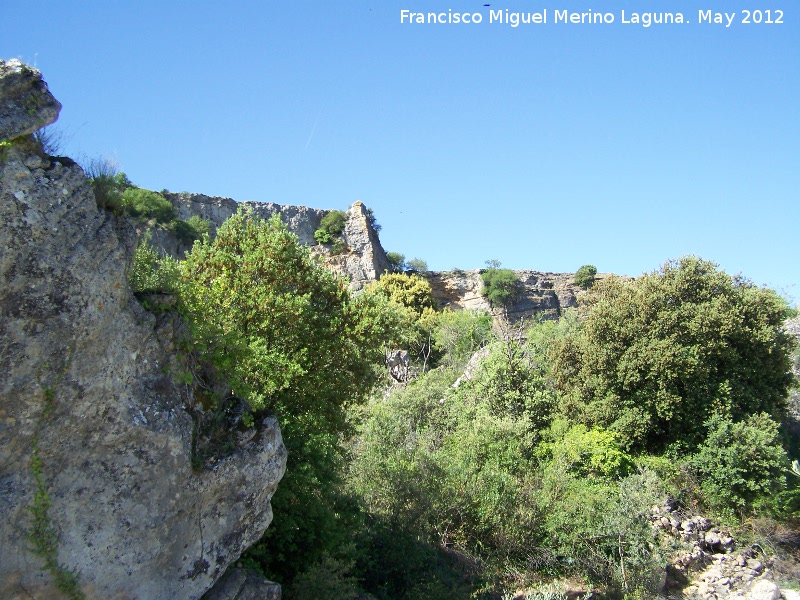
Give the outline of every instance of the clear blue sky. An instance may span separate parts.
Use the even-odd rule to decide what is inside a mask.
[[[35,63],[64,107],[58,125],[68,140],[64,151],[73,157],[113,155],[133,182],[143,187],[326,208],[344,208],[359,199],[376,211],[385,248],[425,259],[431,269],[476,268],[492,257],[510,267],[569,272],[588,262],[607,272],[635,275],[658,268],[667,259],[692,252],[800,301],[800,5],[794,0],[747,1],[729,0],[396,0],[176,2],[131,1],[51,2],[4,0],[0,28],[0,56]],[[400,24],[400,11],[481,12],[483,24]],[[548,10],[548,24],[513,26],[489,22],[490,9],[529,12]],[[621,23],[621,12],[684,12],[686,23],[643,26]],[[616,23],[601,25],[552,23],[555,10],[611,12]],[[742,24],[745,8],[783,10],[783,24]],[[698,23],[698,9],[737,14],[731,26]]]

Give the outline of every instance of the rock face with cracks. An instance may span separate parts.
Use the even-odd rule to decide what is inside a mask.
[[[147,313],[132,296],[126,279],[136,239],[128,222],[99,209],[80,167],[45,156],[24,136],[56,119],[58,107],[38,72],[12,61],[0,63],[0,137],[4,142],[0,162],[0,457],[0,598],[57,597],[71,582],[87,598],[199,598],[249,546],[260,538],[272,519],[270,499],[285,469],[286,455],[277,421],[265,419],[254,438],[199,473],[191,468],[193,423],[187,411],[193,391],[170,375],[176,364],[175,322]]]
[[[376,232],[369,221],[366,208],[361,201],[355,202],[346,213],[347,218],[344,229],[338,237],[344,244],[343,250],[336,254],[330,244],[318,244],[314,237],[314,232],[319,229],[323,218],[331,210],[315,209],[303,206],[283,205],[270,202],[238,202],[228,198],[212,197],[199,194],[165,192],[163,196],[175,206],[177,218],[186,220],[196,215],[209,222],[212,237],[220,225],[241,208],[252,211],[254,215],[266,220],[277,214],[291,232],[298,236],[299,242],[312,247],[312,251],[322,256],[328,268],[347,279],[352,290],[360,290],[368,283],[376,280],[385,272],[390,271],[390,265]],[[177,258],[184,258],[185,252],[191,248],[181,243],[171,233],[157,229],[153,240],[160,248]]]

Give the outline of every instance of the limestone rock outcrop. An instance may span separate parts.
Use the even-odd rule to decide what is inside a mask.
[[[250,544],[258,540],[272,519],[270,499],[285,469],[286,455],[277,421],[264,419],[253,439],[199,472],[192,465],[193,421],[186,409],[193,401],[193,390],[175,375],[179,365],[174,319],[156,317],[142,308],[129,291],[127,276],[136,239],[129,222],[99,209],[81,169],[69,161],[47,157],[22,135],[55,119],[45,85],[33,82],[26,88],[42,95],[20,91],[19,73],[33,70],[0,61],[0,101],[4,139],[13,139],[0,158],[0,458],[0,598],[60,597],[56,589],[76,576],[79,590],[88,598],[200,598]],[[32,120],[8,117],[23,110]]]
[[[574,283],[574,273],[546,273],[528,270],[515,271],[520,283],[520,294],[508,307],[507,313],[510,320],[516,321],[522,318],[526,320],[534,316],[550,319],[558,318],[563,310],[577,305],[577,295],[580,289]],[[491,312],[491,308],[486,298],[482,294],[483,286],[480,269],[465,271],[430,272],[423,274],[431,285],[434,297],[442,308],[449,307],[454,309],[485,310]]]
[[[54,122],[57,118],[61,108],[60,104],[50,93],[39,71],[31,68],[17,60],[0,61],[0,133],[0,142],[19,136],[30,134],[45,126]]]
[[[310,246],[315,253],[322,255],[329,268],[348,279],[352,290],[360,290],[368,282],[377,280],[381,274],[389,270],[390,266],[377,234],[368,219],[366,207],[359,201],[355,202],[347,212],[347,220],[341,238],[347,248],[340,254],[333,254],[329,246],[318,244],[313,235],[320,226],[322,219],[331,210],[315,209],[303,206],[283,205],[270,202],[238,202],[229,198],[212,197],[201,194],[177,193],[166,192],[164,196],[176,207],[177,218],[186,220],[195,215],[209,222],[212,237],[220,225],[242,207],[265,220],[277,213],[289,230],[296,235],[301,243]],[[164,231],[156,230],[154,240],[159,247],[177,258],[182,258],[189,247],[180,243],[175,237]]]

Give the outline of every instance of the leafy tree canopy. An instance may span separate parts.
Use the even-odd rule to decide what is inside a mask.
[[[483,283],[483,288],[482,292],[493,308],[498,308],[505,307],[519,294],[519,280],[515,273],[511,270],[497,267],[490,267],[483,272],[481,276]],[[488,264],[493,261],[487,261]]]
[[[585,289],[591,287],[594,283],[597,272],[597,268],[593,265],[583,265],[577,271],[574,278],[575,284]]]
[[[213,241],[206,239],[196,244],[182,265],[184,282],[182,301],[200,346],[212,355],[215,362],[231,379],[234,390],[256,409],[265,408],[277,413],[284,423],[297,416],[314,414],[320,424],[337,429],[344,424],[342,406],[365,396],[374,380],[369,353],[383,331],[364,322],[377,314],[374,305],[352,302],[345,282],[321,267],[276,216],[267,222],[240,211],[222,225]]]
[[[737,421],[756,412],[781,413],[790,381],[789,358],[794,343],[781,329],[785,303],[774,291],[757,287],[739,277],[731,277],[713,263],[690,256],[666,263],[660,270],[630,281],[612,277],[593,286],[582,307],[582,327],[555,345],[555,364],[560,390],[573,399],[566,412],[588,424],[613,429],[631,446],[656,450],[675,442],[691,445],[701,442],[706,431],[703,423],[716,411]]]
[[[386,255],[393,272],[400,272],[405,271],[408,267],[405,260],[405,256],[403,254],[395,252],[388,252]]]

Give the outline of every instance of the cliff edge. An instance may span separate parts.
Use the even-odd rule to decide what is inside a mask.
[[[286,453],[276,420],[267,419],[258,426],[258,434],[229,455],[198,472],[192,468],[193,421],[186,408],[194,401],[191,387],[179,382],[175,321],[147,313],[131,295],[127,278],[136,236],[128,222],[98,208],[83,171],[71,161],[45,156],[28,134],[54,121],[60,107],[37,72],[17,61],[0,62],[0,370],[0,598],[58,597],[56,590],[77,598],[199,598],[264,531],[272,519],[270,500],[285,470]]]

